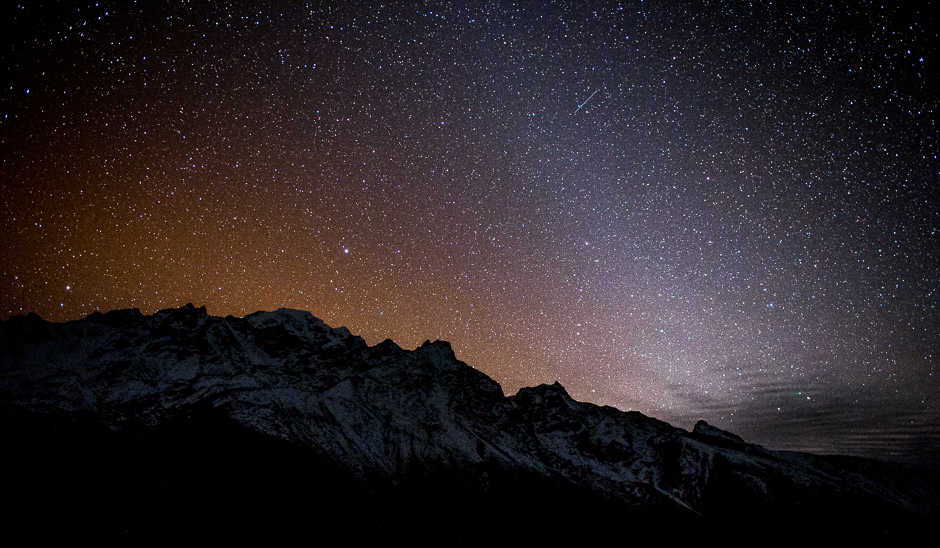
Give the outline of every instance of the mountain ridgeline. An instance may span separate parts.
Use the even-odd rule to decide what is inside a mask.
[[[458,360],[447,342],[428,342],[410,352],[388,340],[371,347],[344,328],[331,328],[307,312],[285,309],[223,319],[189,305],[144,316],[139,310],[119,310],[67,323],[49,323],[32,314],[0,321],[0,431],[5,479],[4,498],[15,503],[7,522],[37,538],[95,538],[165,542],[181,537],[240,541],[290,537],[301,531],[310,538],[406,539],[421,544],[436,542],[579,541],[616,534],[623,538],[748,534],[800,535],[803,525],[844,538],[932,531],[940,519],[940,483],[935,472],[876,460],[767,450],[700,421],[691,433],[636,412],[574,401],[559,383],[528,388],[506,397],[497,382]]]

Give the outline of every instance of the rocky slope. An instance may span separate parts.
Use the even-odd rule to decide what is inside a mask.
[[[559,384],[527,388],[508,398],[495,381],[456,359],[448,343],[437,341],[407,352],[388,340],[371,348],[344,328],[331,328],[308,313],[285,309],[222,319],[190,305],[145,316],[136,310],[114,311],[63,324],[48,323],[33,315],[0,322],[0,430],[6,499],[18,502],[8,522],[44,538],[91,534],[107,538],[167,541],[183,534],[230,540],[265,539],[309,529],[309,534],[367,538],[403,536],[417,542],[525,539],[577,540],[618,531],[699,535],[720,531],[741,534],[798,534],[804,524],[843,537],[916,532],[937,526],[940,516],[940,482],[933,472],[877,461],[766,450],[700,421],[691,433],[638,413],[574,401]]]

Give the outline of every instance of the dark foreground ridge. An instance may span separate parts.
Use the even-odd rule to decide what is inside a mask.
[[[829,534],[841,539],[931,532],[940,520],[940,482],[933,472],[881,461],[767,450],[700,421],[691,433],[638,413],[574,401],[559,383],[527,388],[508,398],[493,379],[457,360],[448,342],[436,341],[407,352],[389,340],[372,347],[344,328],[331,328],[307,312],[284,309],[241,317],[212,317],[189,305],[145,316],[135,309],[93,314],[82,320],[54,325],[33,315],[0,321],[0,439],[4,477],[3,498],[16,509],[4,521],[35,539],[93,537],[104,541],[149,540],[162,543],[181,538],[240,542],[277,539],[405,539],[417,544],[543,540],[572,542],[615,535],[621,541],[678,536],[751,538]]]

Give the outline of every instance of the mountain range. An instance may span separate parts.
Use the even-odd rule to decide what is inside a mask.
[[[561,542],[714,537],[867,539],[933,532],[940,521],[940,478],[936,471],[869,459],[768,450],[701,421],[689,432],[645,415],[574,400],[559,383],[529,387],[507,397],[497,382],[457,359],[448,342],[427,342],[411,352],[388,340],[371,347],[344,327],[333,328],[306,312],[286,309],[251,314],[243,318],[210,316],[205,309],[190,305],[145,316],[137,309],[98,313],[67,323],[49,323],[32,314],[0,321],[0,449],[7,528],[40,539],[96,538],[104,542],[147,541],[162,544],[182,538],[235,543],[276,539],[408,540],[416,544]]]

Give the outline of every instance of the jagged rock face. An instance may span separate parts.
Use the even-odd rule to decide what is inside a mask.
[[[218,487],[225,501],[248,500],[243,508],[256,508],[258,498],[279,498],[293,513],[309,507],[333,521],[351,518],[326,499],[372,508],[373,533],[451,526],[482,508],[505,509],[533,520],[556,514],[560,520],[608,518],[635,522],[747,518],[753,523],[811,519],[835,523],[860,516],[889,516],[891,529],[935,522],[940,514],[937,477],[899,465],[856,459],[769,451],[700,421],[691,433],[646,416],[573,400],[559,384],[527,388],[508,398],[494,380],[457,360],[448,342],[429,342],[410,352],[388,340],[371,348],[344,328],[331,328],[308,313],[288,309],[221,319],[189,305],[144,316],[137,310],[114,311],[63,324],[50,324],[31,314],[0,323],[0,398],[3,434],[24,450],[8,453],[6,467],[25,467],[39,482],[49,453],[34,447],[98,455],[91,465],[105,478],[115,474],[99,462],[127,453],[116,467],[141,483],[150,500],[162,500],[152,477],[190,478],[185,456],[211,461],[230,478],[223,485],[258,482],[253,489]],[[271,487],[260,475],[280,478],[276,484],[306,488]],[[390,500],[395,510],[368,505]],[[403,509],[421,507],[425,520]],[[127,464],[137,460],[158,473]],[[487,528],[467,530],[470,539]],[[559,530],[545,535],[557,540]]]

